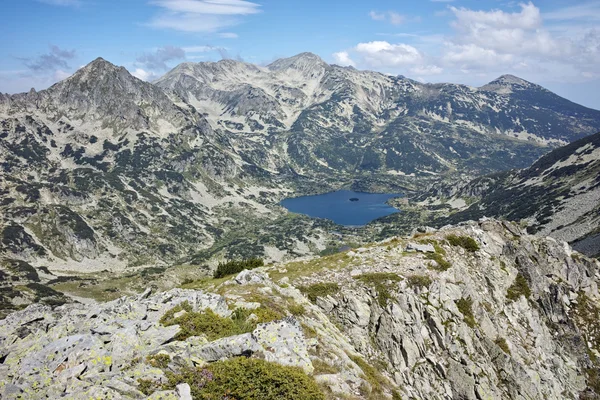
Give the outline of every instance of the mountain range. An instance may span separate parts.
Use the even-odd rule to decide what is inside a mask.
[[[315,254],[350,243],[369,241],[386,230],[377,226],[359,231],[336,226],[332,223],[287,213],[277,202],[287,197],[348,187],[359,190],[416,193],[424,188],[504,170],[527,167],[550,150],[597,132],[600,122],[600,112],[572,103],[535,84],[507,74],[479,88],[453,84],[425,84],[407,78],[327,64],[314,54],[304,53],[263,67],[228,59],[213,63],[183,63],[152,84],[135,78],[127,70],[99,58],[49,89],[0,97],[0,250],[2,269],[16,282],[31,284],[30,275],[43,284],[61,279],[58,275],[115,273],[183,264],[203,266],[209,262],[255,256],[274,261]],[[12,286],[5,290],[5,299],[19,295]],[[26,293],[30,301],[40,293]]]

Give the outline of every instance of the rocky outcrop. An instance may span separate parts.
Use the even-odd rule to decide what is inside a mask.
[[[406,238],[395,238],[344,254],[246,271],[219,286],[219,296],[206,291],[177,289],[153,295],[148,291],[140,295],[102,304],[69,304],[56,307],[34,305],[8,316],[0,325],[0,391],[5,399],[28,398],[145,398],[140,382],[164,382],[165,373],[233,357],[258,357],[274,363],[301,367],[336,398],[382,396],[422,399],[558,399],[597,398],[597,378],[600,337],[596,327],[600,309],[598,288],[600,264],[575,253],[564,242],[530,236],[514,224],[485,220]],[[242,309],[250,310],[249,322],[267,309],[279,316],[247,333],[210,340],[203,334],[182,339],[180,325],[165,326],[160,322],[167,312],[186,301],[190,308],[175,313],[175,318],[208,309],[221,318],[231,318]],[[189,389],[183,381],[175,390],[157,391],[148,398],[188,398]],[[152,360],[158,355],[167,356],[168,364],[159,366]],[[405,252],[406,247],[416,248],[423,244],[423,252]]]

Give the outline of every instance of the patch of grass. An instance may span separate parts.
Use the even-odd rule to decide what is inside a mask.
[[[335,374],[339,372],[338,369],[331,365],[325,362],[320,359],[317,358],[311,361],[314,368],[314,375],[331,374]]]
[[[370,398],[374,398],[374,396],[381,396],[383,393],[383,387],[388,384],[387,379],[374,367],[368,363],[362,358],[358,356],[349,356],[352,361],[359,366],[359,367],[363,372],[365,379],[371,386],[371,393],[363,393]]]
[[[297,287],[303,294],[307,296],[310,301],[315,302],[318,297],[325,297],[328,295],[333,295],[339,292],[340,289],[338,284],[331,282],[327,283],[323,282],[324,283],[319,283],[308,286],[303,286]]]
[[[404,279],[393,273],[368,273],[355,277],[355,279],[369,285],[373,285],[377,293],[377,298],[379,305],[384,309],[387,305],[389,300],[393,298],[390,291],[395,284],[396,283]]]
[[[306,312],[306,310],[304,306],[300,304],[294,303],[295,304],[291,304],[288,308],[289,313],[295,316],[301,316],[305,314]]]
[[[435,265],[431,263],[428,264],[429,268],[440,271],[442,271],[442,272],[447,270],[451,267],[451,263],[446,260],[443,256],[443,255],[436,252],[437,253],[430,253],[426,254],[427,259],[428,259],[432,260],[436,262],[436,265]]]
[[[276,310],[262,306],[257,309],[251,310],[240,308],[235,310],[230,318],[226,317],[222,317],[215,313],[210,309],[206,309],[200,312],[193,312],[189,303],[184,302],[167,311],[160,321],[164,326],[179,325],[180,331],[177,336],[177,340],[184,340],[190,337],[204,334],[211,341],[225,337],[251,332],[256,328],[257,324],[274,321],[283,318],[282,314]],[[183,310],[187,312],[175,319],[175,314]],[[253,314],[257,317],[249,321],[249,317]]]
[[[400,393],[396,390],[395,390],[393,391],[392,392],[392,400],[402,400],[402,397]]]
[[[453,234],[445,237],[452,246],[459,246],[470,252],[477,252],[480,248],[478,244],[472,237],[466,236],[458,236]]]
[[[507,343],[505,338],[501,337],[499,337],[495,340],[495,344],[499,346],[504,352],[505,353],[509,355],[511,354],[510,349]]]
[[[430,277],[426,275],[412,275],[408,277],[407,276],[407,281],[410,287],[417,288],[428,288],[432,283],[432,281]]]
[[[149,355],[146,359],[148,363],[149,364],[153,367],[162,369],[166,369],[168,366],[171,360],[170,356],[167,354],[157,354],[153,355]]]
[[[462,298],[455,302],[459,310],[463,315],[464,320],[469,327],[473,328],[477,325],[473,313],[472,306],[473,302],[471,298]]]
[[[144,394],[144,395],[148,396],[152,395],[156,391],[161,389],[161,385],[157,382],[149,379],[144,379],[140,378],[137,380],[138,386],[138,390]]]
[[[231,261],[224,263],[220,263],[217,268],[214,274],[214,278],[217,279],[222,278],[226,276],[236,274],[244,270],[249,269],[253,269],[264,266],[264,262],[262,259],[254,258],[237,261]]]
[[[513,301],[519,300],[520,296],[523,296],[528,299],[531,295],[531,291],[526,278],[520,273],[518,273],[516,278],[512,285],[508,288],[506,296],[508,300]]]
[[[167,371],[168,383],[164,388],[173,390],[177,385],[184,382],[190,385],[193,399],[208,400],[226,399],[245,400],[325,400],[325,396],[313,378],[305,374],[301,368],[285,366],[258,359],[246,358],[235,358],[214,363],[205,368],[192,368],[184,369],[175,374]]]

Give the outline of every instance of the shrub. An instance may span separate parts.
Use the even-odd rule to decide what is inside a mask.
[[[521,297],[519,296],[524,296],[528,299],[531,295],[531,291],[529,287],[528,283],[525,277],[519,272],[516,278],[512,285],[508,288],[507,293],[507,298],[511,301],[515,301]]]
[[[476,322],[473,314],[472,307],[473,302],[471,298],[462,298],[455,302],[459,310],[463,315],[464,320],[470,328],[475,328]]]
[[[300,316],[304,315],[306,311],[304,306],[300,304],[294,303],[288,307],[289,313],[295,316]]]
[[[317,358],[312,361],[312,362],[314,369],[314,375],[331,374],[335,374],[339,372],[335,367]]]
[[[257,359],[247,358],[235,358],[214,363],[205,368],[191,368],[185,369],[176,374],[167,372],[168,382],[165,389],[173,389],[179,384],[184,382],[190,385],[193,399],[210,400],[232,399],[241,400],[325,400],[325,397],[313,378],[305,374],[301,368],[285,366]]]
[[[511,353],[508,345],[505,338],[500,337],[495,340],[496,345],[498,345],[506,354],[510,355]]]
[[[229,275],[236,274],[244,270],[249,269],[253,269],[264,266],[264,260],[257,258],[252,258],[239,261],[235,261],[235,260],[224,263],[220,263],[217,268],[214,274],[215,279],[221,278]]]
[[[430,277],[426,275],[412,275],[407,278],[407,281],[410,287],[427,288],[432,284],[432,281]]]
[[[365,379],[371,386],[371,394],[382,394],[383,392],[382,387],[388,383],[386,378],[374,367],[368,363],[362,358],[358,356],[349,356],[352,361],[358,365],[363,372]]]
[[[472,238],[468,236],[447,235],[449,236],[445,237],[452,246],[459,246],[465,249],[470,252],[477,252],[480,248],[477,242]]]
[[[324,297],[328,295],[336,294],[340,290],[338,284],[334,283],[319,283],[308,286],[300,286],[298,289],[310,299],[314,303],[318,297]]]
[[[374,286],[377,293],[377,299],[379,304],[382,308],[386,307],[388,302],[392,297],[390,291],[392,286],[397,282],[401,281],[403,279],[396,274],[392,273],[368,273],[355,277],[355,279]]]
[[[138,390],[144,394],[144,395],[149,396],[155,392],[156,391],[160,389],[160,385],[158,382],[148,379],[146,379],[138,378],[137,382],[138,384]]]
[[[147,358],[147,362],[152,366],[156,368],[165,369],[167,368],[171,360],[170,356],[167,354],[156,354],[154,355],[149,355]]]
[[[184,340],[190,337],[204,334],[210,341],[225,337],[251,332],[256,328],[257,324],[268,322],[283,318],[282,314],[275,310],[262,307],[252,310],[241,308],[237,309],[232,313],[231,318],[226,317],[222,317],[208,308],[200,312],[193,312],[188,302],[184,302],[170,310],[161,318],[160,322],[165,326],[176,325],[180,325],[180,331],[177,336],[177,340]],[[188,311],[176,319],[173,315],[182,310]],[[248,319],[253,314],[258,317],[249,322]]]
[[[451,266],[451,263],[444,259],[443,255],[438,253],[428,253],[426,256],[428,259],[433,260],[438,264],[436,265],[432,265],[434,264],[429,263],[429,267],[436,270],[440,271],[444,271],[448,270]]]

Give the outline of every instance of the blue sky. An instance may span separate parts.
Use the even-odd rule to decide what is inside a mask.
[[[254,0],[4,0],[0,8],[3,22],[0,26],[0,92],[14,93],[35,88],[40,90],[65,77],[99,56],[127,68],[135,75],[151,81],[182,61],[215,61],[225,57],[261,64],[306,51],[316,53],[328,62],[402,75],[425,82],[450,82],[481,85],[507,72],[540,84],[578,103],[600,110],[600,1],[549,0],[526,2],[483,0],[360,1],[356,0]]]

